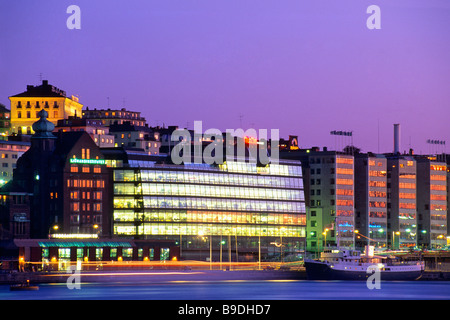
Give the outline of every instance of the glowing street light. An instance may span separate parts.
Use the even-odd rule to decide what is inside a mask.
[[[52,226],[50,226],[48,233],[49,240],[51,238],[52,228],[55,232],[56,231],[59,229],[59,226],[56,224]]]

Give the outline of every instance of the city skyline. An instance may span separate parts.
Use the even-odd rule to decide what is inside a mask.
[[[412,148],[418,153],[429,153],[432,147],[425,142],[429,139],[449,140],[445,120],[449,114],[445,107],[450,97],[446,84],[450,79],[450,70],[446,57],[450,44],[445,32],[449,25],[450,4],[437,0],[423,4],[419,1],[399,1],[394,4],[382,1],[351,4],[347,1],[321,3],[286,1],[281,4],[269,1],[258,2],[257,6],[247,1],[231,2],[210,1],[161,3],[144,1],[125,2],[81,1],[74,3],[55,1],[1,3],[2,14],[0,39],[5,46],[0,52],[1,69],[7,80],[0,89],[0,102],[9,107],[9,96],[25,91],[27,85],[39,85],[42,78],[71,95],[78,95],[84,107],[126,109],[141,112],[151,126],[170,125],[193,128],[194,120],[203,121],[205,128],[253,128],[280,129],[280,137],[297,134],[300,147],[327,146],[333,149],[336,145],[332,130],[353,131],[353,144],[366,152],[393,152],[393,123],[400,123],[402,130],[401,152]],[[81,7],[81,30],[69,30],[65,23],[70,15],[65,11],[71,3]],[[381,30],[369,30],[365,24],[370,15],[365,11],[373,3],[381,8]]]

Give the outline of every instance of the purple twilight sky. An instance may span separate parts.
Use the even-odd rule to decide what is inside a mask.
[[[192,128],[194,120],[203,120],[203,128],[246,128],[280,129],[280,136],[298,135],[300,147],[327,146],[333,149],[343,143],[329,133],[333,130],[353,131],[353,143],[364,151],[391,152],[393,147],[393,123],[401,123],[401,150],[414,149],[417,154],[436,150],[425,142],[428,138],[450,141],[450,2],[446,0],[361,0],[357,1],[325,0],[107,0],[15,0],[0,2],[0,102],[10,107],[8,97],[26,90],[26,86],[39,84],[40,76],[69,94],[78,95],[83,106],[103,108],[125,108],[142,112],[150,125],[177,125]],[[73,4],[81,8],[81,30],[71,30],[66,27],[67,7]],[[381,30],[371,30],[365,25],[369,15],[366,10],[373,3],[381,8]]]

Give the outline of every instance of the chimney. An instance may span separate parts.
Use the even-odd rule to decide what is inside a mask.
[[[394,154],[399,154],[400,152],[400,124],[394,124]]]

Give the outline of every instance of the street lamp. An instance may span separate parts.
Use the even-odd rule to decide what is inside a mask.
[[[210,251],[210,270],[212,270],[212,235],[210,235],[210,245],[209,243]],[[202,239],[203,240],[205,233],[203,230],[200,230],[198,233],[198,237],[199,235]]]
[[[48,236],[50,240],[51,236],[51,230],[54,229],[52,230],[56,231],[60,228],[59,227],[56,223],[55,225],[49,227]]]
[[[327,245],[326,244],[327,232],[330,230],[327,228],[325,228],[323,233],[321,233],[325,236],[324,239],[324,249],[325,249]]]
[[[392,250],[395,250],[395,235],[398,235],[399,237],[400,233],[399,231],[392,231]]]
[[[285,227],[281,227],[280,230],[280,238],[281,244],[280,248],[281,252],[280,251],[281,257],[281,263],[283,263],[283,234],[286,229]]]

